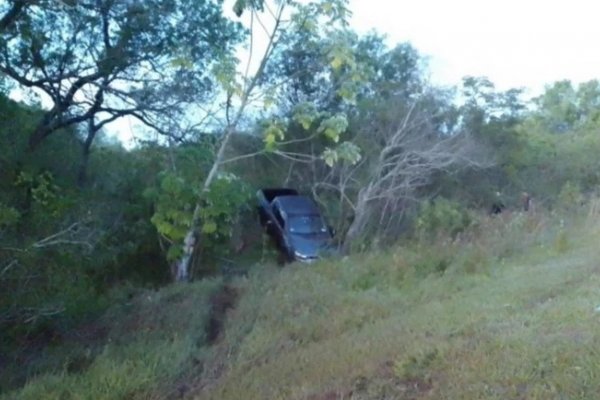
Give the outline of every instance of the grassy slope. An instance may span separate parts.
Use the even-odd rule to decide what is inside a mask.
[[[218,289],[219,281],[168,288],[149,297],[138,297],[125,314],[121,309],[108,315],[114,325],[110,338],[124,337],[119,343],[110,342],[83,372],[46,375],[32,381],[22,390],[7,394],[3,399],[51,398],[62,399],[149,398],[246,399],[523,399],[595,399],[600,391],[600,314],[594,310],[600,303],[599,231],[589,227],[565,231],[547,221],[511,220],[500,228],[485,227],[489,237],[479,234],[461,244],[440,243],[430,247],[401,248],[309,266],[293,265],[282,270],[268,266],[255,268],[249,277],[236,279],[231,285],[240,293],[236,309],[229,312],[225,328],[215,345],[207,346],[205,332],[211,295]]]
[[[294,265],[278,274],[270,270],[257,271],[248,281],[239,283],[248,289],[229,321],[226,338],[214,349],[213,360],[197,383],[196,398],[201,399],[473,399],[529,398],[534,399],[595,399],[600,395],[600,315],[594,310],[600,303],[599,234],[586,231],[570,232],[570,247],[561,236],[544,246],[536,245],[523,254],[504,261],[489,261],[477,251],[456,257],[444,275],[434,274],[422,279],[411,267],[410,254],[403,250],[333,263],[322,263],[309,268]],[[472,269],[471,260],[488,265],[484,268]]]
[[[42,358],[42,363],[62,363],[62,368],[54,368],[54,373],[45,373],[30,380],[22,389],[0,395],[0,399],[75,399],[79,400],[114,399],[144,399],[169,396],[178,391],[177,378],[182,369],[200,363],[207,346],[206,328],[210,312],[210,298],[220,289],[221,281],[211,280],[188,285],[175,285],[157,292],[147,291],[140,293],[132,299],[112,309],[100,320],[74,334],[72,342],[48,347]],[[95,331],[94,338],[83,341],[78,339],[89,331]]]

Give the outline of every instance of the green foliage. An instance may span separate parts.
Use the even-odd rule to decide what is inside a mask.
[[[326,147],[322,153],[321,157],[329,167],[333,167],[338,161],[347,161],[351,165],[358,163],[362,158],[361,154],[360,149],[357,145],[351,142],[343,142],[334,148]]]
[[[0,95],[0,114],[4,122],[0,130],[0,234],[2,241],[0,248],[0,327],[1,334],[0,352],[11,355],[32,342],[46,344],[46,339],[102,311],[107,305],[105,290],[123,279],[142,285],[154,285],[164,282],[168,271],[156,240],[156,232],[150,222],[151,204],[144,200],[142,193],[155,175],[157,161],[162,157],[146,148],[128,152],[117,146],[98,143],[91,155],[89,166],[89,184],[82,188],[77,186],[77,166],[80,160],[81,144],[76,132],[67,130],[48,138],[33,154],[27,151],[28,134],[40,116],[40,111],[8,100]]]
[[[211,308],[210,300],[223,284],[218,280],[208,280],[184,286],[172,286],[159,291],[141,290],[129,294],[121,304],[114,305],[99,319],[92,324],[74,331],[72,340],[63,344],[55,344],[53,350],[40,354],[39,364],[45,366],[33,371],[30,376],[20,370],[29,379],[22,389],[0,395],[0,399],[82,399],[119,398],[144,399],[149,398],[151,393],[166,393],[165,386],[173,382],[205,357],[207,353],[207,333]],[[88,337],[90,328],[98,333],[93,337]],[[84,336],[87,342],[79,343],[78,335]]]
[[[227,93],[231,93],[240,96],[242,89],[242,85],[237,80],[237,73],[236,69],[237,65],[237,60],[233,57],[223,57],[220,62],[215,64],[212,68],[212,74],[217,82]]]
[[[202,231],[211,242],[208,246],[218,247],[228,243],[228,239],[231,238],[233,226],[238,220],[243,212],[251,210],[248,204],[251,198],[252,191],[236,176],[232,174],[221,174],[213,183],[208,190],[201,195],[202,207],[200,211],[200,219],[202,222]]]
[[[177,243],[182,242],[190,226],[196,197],[197,189],[187,182],[182,177],[170,172],[166,171],[161,173],[159,188],[145,192],[156,206],[151,221],[154,225],[160,234],[165,236],[172,242]],[[174,254],[170,253],[171,261],[180,255]]]
[[[422,238],[431,238],[440,235],[448,235],[452,237],[468,228],[472,224],[472,219],[467,210],[458,203],[443,198],[439,198],[429,202],[425,202],[422,206],[416,221],[416,226],[417,234]]]
[[[454,263],[454,267],[458,270],[468,274],[489,274],[489,267],[494,258],[492,248],[487,248],[483,246],[490,246],[488,245],[475,244],[473,245],[468,245],[464,247],[455,258]]]
[[[196,204],[200,204],[198,217],[201,224],[203,260],[204,264],[213,257],[221,256],[228,251],[227,246],[232,235],[233,227],[243,213],[248,210],[251,190],[239,177],[229,173],[223,173],[216,178],[207,190],[202,190],[202,174],[190,174],[191,169],[160,172],[158,186],[147,189],[145,195],[154,205],[154,213],[151,220],[156,229],[169,243],[167,254],[168,261],[174,261],[182,255],[182,250],[181,244],[191,227],[194,211]],[[180,149],[177,161],[184,167],[190,162],[199,164],[203,163],[205,152],[193,149]]]
[[[346,130],[348,126],[348,122],[345,115],[339,115],[339,114],[323,120],[318,128],[317,132],[325,135],[329,139],[335,143],[339,141],[341,134]]]
[[[263,0],[236,0],[233,6],[233,11],[239,18],[245,10],[248,9],[263,10]]]
[[[280,121],[272,120],[266,123],[266,127],[264,130],[264,137],[265,149],[268,151],[272,151],[276,150],[277,141],[281,141],[285,139],[283,123]]]
[[[293,120],[302,126],[303,130],[309,130],[313,122],[318,116],[318,112],[315,106],[311,103],[304,102],[296,105],[293,112]]]
[[[438,397],[495,399],[524,393],[537,400],[563,396],[593,398],[600,385],[589,383],[589,372],[599,370],[594,355],[577,343],[564,339],[573,336],[591,345],[595,342],[595,313],[587,300],[597,287],[596,266],[598,233],[580,229],[576,236],[587,239],[577,242],[577,251],[560,256],[546,249],[530,248],[518,256],[489,262],[489,274],[480,274],[457,270],[416,279],[410,274],[409,249],[401,248],[318,263],[308,268],[292,265],[282,270],[267,266],[254,269],[248,277],[238,281],[243,287],[243,297],[227,322],[221,349],[208,359],[205,368],[225,366],[223,375],[200,378],[197,382],[207,388],[203,395],[206,399],[271,398],[301,398],[309,396],[346,396],[350,389],[353,396],[363,399]],[[490,232],[489,243],[503,239],[503,233]],[[421,252],[436,253],[438,247],[422,247]],[[555,328],[565,325],[565,330],[543,331],[549,324]],[[261,362],[249,370],[246,364],[257,360]],[[573,370],[573,365],[582,366],[582,370]]]
[[[362,64],[356,61],[354,48],[355,34],[346,29],[348,14],[346,2],[324,0],[305,3],[291,3],[290,24],[278,40],[264,73],[265,77],[260,80],[261,90],[266,93],[265,104],[277,104],[277,108],[261,124],[262,135],[266,151],[271,152],[276,150],[281,154],[289,154],[292,159],[306,154],[319,155],[330,166],[339,160],[348,159],[358,160],[356,146],[351,150],[348,144],[339,149],[328,147],[327,143],[340,143],[349,126],[348,116],[366,80]],[[301,143],[317,146],[308,152]]]
[[[0,95],[0,112],[3,122],[0,133],[0,236],[2,243],[0,250],[0,329],[3,333],[0,348],[4,351],[18,338],[28,338],[53,327],[55,323],[79,316],[95,308],[95,283],[87,274],[90,270],[80,265],[89,255],[89,247],[74,243],[78,240],[68,228],[76,221],[85,219],[76,203],[84,199],[74,191],[74,176],[69,168],[76,163],[79,148],[77,139],[73,131],[65,131],[61,137],[49,139],[43,149],[33,155],[25,151],[27,144],[27,134],[40,114],[40,110],[13,102]],[[79,233],[86,235],[86,228]],[[89,304],[88,310],[80,310]]]
[[[557,203],[560,208],[567,211],[574,211],[580,208],[583,201],[583,196],[580,189],[579,185],[575,184],[568,180],[562,187],[558,195]]]
[[[453,261],[453,255],[448,253],[454,249],[445,246],[440,246],[437,253],[433,253],[422,256],[415,260],[414,267],[416,274],[421,277],[430,275],[431,274],[443,274],[451,265]]]
[[[283,398],[312,395],[306,382],[340,382],[388,359],[396,384],[433,385],[456,372],[447,365],[464,359],[475,377],[470,388],[486,382],[476,396],[457,394],[456,398],[474,398],[503,384],[502,378],[489,385],[477,372],[488,349],[497,361],[507,361],[495,345],[473,335],[473,325],[494,336],[508,319],[489,320],[489,301],[500,309],[515,299],[497,288],[512,287],[505,281],[487,282],[503,275],[506,262],[518,257],[565,257],[580,242],[570,226],[582,201],[600,185],[599,82],[591,81],[576,86],[566,81],[549,86],[530,111],[520,99],[520,90],[499,91],[485,78],[467,77],[460,88],[460,106],[451,91],[428,87],[422,56],[408,43],[389,48],[378,34],[360,36],[346,28],[349,15],[346,1],[284,2],[290,9],[262,75],[251,81],[244,81],[230,47],[242,36],[238,27],[224,20],[218,2],[208,2],[195,13],[179,13],[196,4],[191,0],[172,3],[153,0],[140,6],[110,2],[110,39],[125,31],[122,53],[88,67],[117,81],[145,72],[147,58],[164,66],[164,78],[152,77],[159,85],[132,85],[132,104],[162,105],[174,93],[184,105],[200,102],[214,87],[228,94],[234,110],[241,100],[263,98],[262,113],[242,115],[225,158],[215,179],[205,191],[204,182],[223,134],[191,131],[170,147],[148,142],[128,151],[104,141],[92,147],[87,186],[74,185],[82,144],[80,133],[67,128],[47,139],[35,154],[27,151],[29,138],[45,110],[18,104],[0,95],[0,260],[0,325],[3,355],[16,343],[29,343],[68,329],[107,308],[109,288],[119,285],[155,286],[167,282],[168,262],[179,258],[197,206],[201,276],[230,255],[234,229],[258,228],[252,206],[254,188],[285,184],[316,195],[335,226],[347,229],[360,191],[369,185],[389,132],[395,132],[419,106],[426,132],[419,125],[416,137],[450,138],[458,134],[470,134],[478,160],[493,160],[493,167],[441,170],[412,192],[389,201],[396,204],[389,245],[400,235],[422,239],[384,248],[382,238],[368,236],[357,246],[378,248],[376,253],[323,261],[302,269],[291,266],[281,271],[259,266],[241,283],[249,292],[227,327],[225,358],[216,346],[204,370],[226,370],[218,382],[209,384],[207,398]],[[58,369],[27,386],[22,396],[98,398],[108,394],[143,398],[160,386],[146,383],[175,379],[190,353],[199,352],[207,309],[205,296],[187,298],[189,286],[168,288],[152,308],[139,299],[121,298],[124,314],[135,313],[129,326],[121,314],[113,338],[139,336],[132,345],[109,344],[104,351],[82,357],[90,367],[77,376]],[[45,7],[45,1],[19,23],[0,60],[39,77],[38,55],[49,71],[60,71],[57,63],[85,68],[90,59],[69,63],[89,46],[102,49],[100,16],[92,12],[101,3],[87,2],[89,7]],[[531,193],[537,212],[504,214],[496,218],[476,214],[471,208],[488,209],[500,190],[508,211],[520,210],[520,192]],[[515,268],[518,283],[510,294],[525,302],[530,281],[528,274]],[[262,0],[235,1],[234,13],[264,10]],[[178,337],[181,315],[192,316],[185,338]],[[565,268],[540,268],[563,282]],[[169,122],[181,119],[177,111],[158,107]],[[499,347],[503,352],[521,346],[504,337]],[[272,389],[260,384],[262,374],[283,387]],[[428,342],[440,340],[456,344],[453,352]],[[65,54],[66,33],[74,34],[72,54]],[[462,352],[464,344],[482,359],[471,359]],[[525,396],[499,389],[497,397]],[[358,345],[367,341],[379,344],[366,350]],[[69,71],[68,85],[82,72]],[[521,330],[529,313],[514,325]],[[370,198],[369,202],[387,209],[388,205]],[[84,14],[88,23],[72,25]],[[554,210],[551,217],[543,213],[545,205]],[[199,315],[192,310],[195,302],[202,305]],[[529,378],[532,372],[511,366]],[[248,87],[262,91],[248,96]],[[386,392],[375,398],[394,398]]]
[[[206,328],[221,281],[204,281],[167,287],[157,291],[122,292],[123,301],[96,323],[108,327],[107,338],[96,341],[91,349],[72,350],[63,363],[33,377],[22,390],[6,393],[5,398],[98,398],[106,393],[135,398],[161,398],[180,388],[183,381],[206,388],[202,395],[208,399],[270,398],[287,397],[292,393],[330,393],[335,387],[344,393],[350,385],[362,398],[376,399],[429,390],[433,394],[451,394],[453,398],[496,398],[521,387],[521,376],[543,393],[537,399],[546,399],[548,382],[560,384],[566,394],[578,392],[589,376],[568,374],[575,363],[598,369],[593,354],[564,338],[573,335],[573,329],[585,343],[593,344],[596,317],[587,300],[599,282],[595,277],[598,231],[578,227],[568,233],[584,240],[574,241],[576,251],[560,255],[539,246],[531,246],[523,252],[501,260],[493,257],[493,243],[505,240],[506,232],[480,224],[471,228],[477,230],[462,243],[444,243],[446,237],[431,246],[413,245],[339,259],[326,260],[310,265],[291,265],[283,269],[268,265],[256,266],[244,278],[234,279],[228,285],[242,296],[226,317],[220,341],[209,349],[206,345]],[[421,261],[436,254],[458,254],[466,247],[470,250],[453,261],[445,273],[418,274]],[[488,256],[487,271],[471,271],[465,260],[476,260]],[[554,326],[568,325],[568,331],[546,333],[542,344],[537,340],[549,322]],[[490,394],[490,387],[479,386],[483,379],[502,388]],[[525,223],[510,234],[526,236]],[[222,375],[204,374],[221,366]],[[494,217],[489,223],[511,225]],[[248,369],[247,364],[261,360],[254,368]],[[598,385],[588,391],[593,397]],[[360,384],[350,384],[362,376]]]
[[[581,83],[577,88],[568,80],[559,81],[547,86],[545,92],[534,100],[538,108],[533,114],[533,118],[542,128],[550,133],[565,133],[572,130],[577,130],[597,123],[599,115],[600,95],[600,83],[596,80]]]
[[[17,210],[13,207],[0,203],[0,228],[4,228],[12,226],[18,223],[21,215]]]
[[[22,171],[15,180],[14,185],[20,189],[27,192],[31,197],[34,212],[44,213],[57,218],[61,211],[60,207],[64,205],[59,197],[61,188],[55,184],[55,180],[53,176],[48,170],[37,174],[35,176],[28,172]]]
[[[228,82],[233,50],[243,36],[240,26],[224,16],[220,2],[187,0],[167,3],[161,0],[149,0],[142,3],[116,3],[112,1],[80,0],[76,6],[63,5],[54,7],[52,2],[44,1],[34,7],[23,6],[14,22],[3,28],[1,44],[0,64],[6,76],[23,87],[28,94],[37,91],[43,92],[52,103],[52,111],[44,112],[43,117],[35,120],[37,129],[26,133],[34,147],[61,128],[73,126],[82,122],[90,122],[100,127],[115,117],[140,113],[154,121],[148,125],[159,126],[185,118],[186,108],[192,103],[206,99],[212,94],[216,81],[222,84]],[[219,64],[226,64],[226,74],[215,73]],[[86,90],[91,84],[95,87],[95,91]],[[104,54],[100,59],[91,54]],[[55,90],[58,84],[63,90]],[[148,64],[154,65],[149,72]]]

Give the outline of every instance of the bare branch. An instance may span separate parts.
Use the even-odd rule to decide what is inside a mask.
[[[234,157],[221,161],[221,165],[222,165],[238,161],[245,159],[254,157],[266,153],[266,149],[265,151],[264,149],[259,151],[238,156]]]
[[[486,159],[482,151],[468,135],[462,134],[446,137],[442,137],[436,133],[434,126],[431,122],[434,116],[418,102],[413,102],[403,113],[396,127],[382,132],[384,140],[379,155],[369,169],[369,182],[359,190],[355,207],[355,218],[348,232],[345,247],[362,234],[371,221],[378,221],[377,226],[373,226],[376,235],[391,224],[390,219],[398,220],[404,213],[406,205],[417,200],[417,190],[431,183],[432,178],[436,172],[447,172],[453,169],[469,167],[476,168],[486,168],[493,164],[490,160]]]
[[[10,269],[18,264],[18,260],[14,259],[15,260],[10,261],[7,265],[3,267],[2,271],[0,271],[0,278],[2,278]]]
[[[25,8],[35,3],[35,0],[15,0],[12,6],[0,19],[0,33],[4,31],[12,25],[18,18]]]
[[[43,239],[42,239],[31,245],[34,248],[42,248],[59,245],[74,245],[87,247],[90,251],[94,248],[88,237],[86,240],[76,239],[75,238],[81,235],[82,224],[80,222],[76,222],[64,229]]]

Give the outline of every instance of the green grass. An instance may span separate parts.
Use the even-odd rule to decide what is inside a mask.
[[[206,326],[210,309],[209,300],[222,284],[217,279],[186,285],[174,285],[158,292],[146,291],[140,293],[131,300],[111,309],[95,326],[96,330],[108,329],[108,333],[94,340],[102,342],[99,349],[97,343],[88,343],[88,349],[79,344],[63,344],[57,349],[48,348],[41,362],[52,363],[57,358],[62,361],[63,368],[34,377],[20,390],[4,394],[0,399],[83,399],[146,399],[155,396],[167,396],[169,388],[175,385],[180,372],[189,366],[200,362],[206,345]]]
[[[556,217],[518,216],[484,220],[461,239],[411,244],[385,250],[309,265],[294,264],[282,269],[271,264],[252,268],[248,277],[238,277],[230,284],[239,294],[236,308],[228,312],[224,331],[215,344],[207,345],[204,334],[211,295],[222,283],[215,281],[177,286],[143,296],[107,314],[112,324],[110,341],[82,372],[74,373],[66,371],[33,378],[22,390],[7,394],[1,399],[102,399],[163,398],[238,399],[596,399],[600,390],[600,314],[595,310],[600,304],[600,232],[591,224],[573,220],[566,224]]]
[[[520,244],[521,250],[512,249],[506,257],[506,243],[497,236],[484,247],[484,239],[461,244],[437,244],[404,248],[332,262],[323,262],[312,266],[294,265],[280,272],[267,267],[255,271],[251,277],[238,283],[247,291],[229,320],[226,339],[213,349],[204,374],[197,378],[196,399],[499,399],[516,398],[539,399],[595,399],[600,391],[600,334],[600,315],[594,310],[600,303],[599,234],[581,226],[566,231],[550,223],[526,244],[528,232],[512,220],[519,228],[509,232],[519,237],[504,237],[506,241]],[[437,268],[446,256],[448,266]],[[427,270],[424,277],[419,268]]]

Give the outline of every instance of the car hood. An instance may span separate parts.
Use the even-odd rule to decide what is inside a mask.
[[[325,250],[331,247],[332,241],[331,237],[325,234],[304,235],[300,234],[291,234],[290,237],[291,244],[294,252],[304,256],[300,258],[316,258]]]

